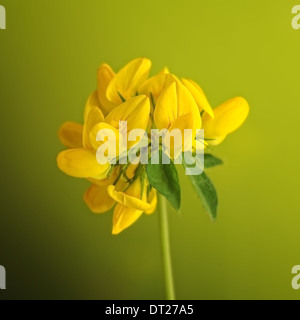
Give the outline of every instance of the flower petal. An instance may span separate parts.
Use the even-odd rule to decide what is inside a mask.
[[[144,58],[139,58],[134,60],[129,63],[118,72],[110,82],[108,86],[106,95],[108,100],[118,105],[118,104],[122,103],[122,98],[121,100],[120,94],[127,100],[136,95],[136,93],[141,84],[146,80],[149,74],[151,66],[151,60]]]
[[[161,70],[160,74],[170,74],[170,72],[168,67],[165,67]]]
[[[207,112],[213,119],[214,117],[214,113],[203,91],[199,85],[195,82],[193,80],[183,79],[182,78],[182,82],[187,88],[190,92],[194,98],[199,108],[200,113],[203,110]]]
[[[89,137],[90,132],[94,126],[102,121],[104,121],[104,117],[102,112],[101,111],[98,107],[91,107],[89,110],[88,115],[87,113],[86,118],[83,129],[83,146],[88,149],[91,149],[92,147],[91,143],[90,142],[90,135]]]
[[[94,91],[88,98],[85,106],[84,115],[84,121],[86,121],[86,119],[89,113],[90,113],[90,109],[94,107],[98,107],[100,110],[100,105],[97,92],[98,91]]]
[[[141,129],[146,130],[149,119],[150,109],[150,102],[148,98],[144,95],[140,95],[132,98],[113,109],[105,119],[105,122],[118,129],[119,129],[119,121],[127,121],[127,131],[131,131],[133,129]]]
[[[114,211],[113,222],[113,229],[112,233],[115,235],[118,234],[138,220],[138,218],[142,215],[142,211],[137,210],[133,209],[121,204],[117,204]]]
[[[82,125],[74,122],[65,122],[60,128],[58,133],[61,141],[67,148],[80,148],[82,147],[82,143],[83,127]]]
[[[97,150],[102,144],[106,142],[106,141],[97,141],[98,132],[101,130],[101,135],[103,138],[103,140],[105,140],[106,134],[107,132],[107,136],[110,137],[112,133],[112,131],[115,135],[115,141],[116,145],[115,146],[112,140],[111,143],[111,147],[117,149],[118,149],[119,143],[119,130],[109,124],[105,122],[101,122],[97,124],[90,130],[89,135],[90,142],[94,150]],[[118,154],[118,150],[116,150],[116,154]],[[111,142],[110,141],[109,139],[107,143]]]
[[[141,86],[138,91],[140,94],[144,94],[150,97],[152,95],[153,98],[155,103],[156,103],[160,95],[164,89],[168,87],[171,83],[175,82],[179,82],[179,81],[176,76],[166,73],[161,73],[157,75],[152,77],[144,82]]]
[[[196,103],[194,99],[191,94],[186,87],[181,84],[177,82],[174,82],[162,92],[157,102],[154,113],[154,117],[155,123],[158,129],[168,129],[171,125],[177,118],[186,114],[193,113],[194,123],[193,129],[201,129],[201,119],[199,111]]]
[[[84,199],[86,203],[92,212],[97,213],[104,213],[108,211],[114,206],[115,202],[112,198],[108,195],[106,186],[101,186],[93,185],[85,192],[84,197]]]
[[[106,96],[107,88],[112,79],[114,78],[115,74],[114,72],[109,65],[105,64],[103,64],[99,67],[98,72],[98,88],[97,92],[99,101],[103,111],[104,115],[107,115],[115,106],[115,104],[108,100]]]
[[[172,159],[176,159],[182,152],[187,151],[191,149],[193,144],[193,139],[196,135],[196,132],[191,131],[191,136],[188,136],[188,132],[185,132],[185,129],[189,129],[193,130],[194,126],[194,118],[192,112],[184,115],[177,118],[171,125],[169,131],[165,137],[165,144],[166,140],[170,140],[170,144],[169,155]],[[180,131],[181,137],[177,135],[176,131],[172,133],[173,138],[173,142],[169,135],[172,131],[176,129]]]
[[[81,149],[72,149],[61,152],[58,156],[57,159],[57,164],[60,170],[69,175],[74,177],[81,178],[89,178],[104,179],[106,176],[110,168],[110,164],[100,165],[97,161],[95,152],[91,150]]]
[[[136,197],[141,195],[140,194],[136,196],[128,195],[127,193],[116,191],[116,189],[114,185],[110,185],[107,189],[108,194],[116,201],[126,206],[137,210],[146,211],[150,210],[151,207],[150,204]]]
[[[206,139],[218,139],[223,138],[227,135],[236,130],[243,124],[247,117],[249,112],[249,106],[247,102],[244,98],[240,97],[236,97],[227,101],[218,107],[214,109],[215,118],[213,119],[206,113],[202,117],[203,123],[204,134]]]
[[[88,179],[90,182],[98,186],[105,187],[106,190],[107,188],[107,186],[114,183],[117,179],[119,175],[121,170],[121,166],[116,166],[111,173],[111,174],[103,179],[99,180],[91,178]]]

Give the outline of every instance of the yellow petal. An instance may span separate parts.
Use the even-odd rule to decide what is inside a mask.
[[[170,72],[168,68],[166,67],[165,67],[161,70],[160,74],[169,74]]]
[[[185,132],[185,129],[189,129],[193,130],[194,126],[194,118],[192,113],[190,113],[179,117],[175,119],[175,120],[171,125],[168,133],[165,137],[165,139],[164,143],[166,144],[166,140],[170,140],[170,144],[169,155],[172,159],[176,159],[180,154],[181,152],[190,150],[192,148],[193,142],[193,136],[194,138],[196,136],[196,132],[192,132],[191,136],[188,136],[187,132]],[[181,140],[177,135],[176,131],[175,130],[175,135],[173,139],[170,139],[170,137],[169,133],[173,134],[172,133],[172,131],[176,129],[180,131],[181,136]]]
[[[122,166],[117,166],[112,170],[111,174],[103,179],[99,180],[91,178],[88,179],[90,182],[98,186],[105,187],[106,190],[107,188],[107,186],[114,183],[117,179],[120,173],[121,167]]]
[[[117,234],[130,226],[142,215],[143,211],[148,214],[151,214],[155,210],[157,203],[157,196],[155,188],[151,190],[148,196],[148,203],[146,202],[147,198],[147,188],[148,184],[147,181],[144,181],[144,187],[142,199],[140,201],[142,184],[140,179],[136,179],[130,186],[126,192],[127,193],[116,192],[113,186],[108,186],[108,192],[118,203],[114,211],[113,226],[113,234]]]
[[[194,98],[199,108],[200,113],[203,110],[207,112],[213,119],[214,117],[214,113],[203,91],[199,85],[195,82],[193,80],[183,79],[182,78],[182,82],[187,88],[190,92]]]
[[[89,135],[93,127],[97,124],[105,120],[102,112],[101,111],[98,107],[91,107],[86,117],[83,130],[83,146],[86,148],[91,149],[92,147],[91,143],[90,142],[90,137]]]
[[[57,164],[60,170],[69,175],[74,177],[81,178],[89,178],[104,179],[106,176],[110,168],[109,164],[104,165],[100,165],[97,161],[95,152],[91,150],[81,149],[71,149],[62,152],[58,154],[57,160]]]
[[[117,204],[114,211],[113,222],[113,229],[112,233],[115,235],[118,234],[138,220],[138,218],[142,215],[142,211],[137,210],[133,209],[121,204]]]
[[[73,122],[66,122],[60,127],[59,132],[59,137],[62,143],[68,148],[81,148],[82,146],[82,142],[83,126],[80,124]]]
[[[160,95],[164,89],[168,87],[171,83],[175,82],[179,82],[179,80],[174,75],[166,73],[161,73],[157,75],[152,77],[144,82],[141,86],[138,91],[140,94],[144,94],[150,97],[152,95],[153,98],[155,103],[156,103]]]
[[[120,94],[127,100],[136,95],[136,93],[141,84],[146,80],[149,74],[151,66],[151,60],[144,58],[139,58],[130,62],[117,73],[110,82],[108,86],[106,95],[108,100],[118,105],[118,104],[122,103],[122,98],[121,100]]]
[[[101,186],[93,185],[85,192],[84,197],[84,199],[86,203],[92,212],[97,213],[103,213],[108,211],[114,206],[115,202],[112,198],[108,195],[106,186]]]
[[[89,113],[91,108],[96,107],[100,108],[100,105],[98,97],[97,91],[94,91],[88,98],[88,99],[85,106],[84,115],[84,119],[86,122],[86,119]]]
[[[247,102],[244,98],[240,97],[236,97],[229,100],[224,103],[218,107],[214,109],[215,118],[213,120],[208,114],[204,114],[202,119],[203,123],[204,134],[206,139],[224,139],[225,136],[236,130],[243,124],[247,117],[249,112],[249,106]]]
[[[132,195],[128,194],[129,191],[132,186],[130,186],[126,193],[117,191],[114,185],[110,185],[107,189],[108,194],[116,201],[119,203],[136,210],[147,211],[151,208],[150,204],[140,199],[141,192],[141,190],[139,194]],[[139,180],[138,178],[136,181]]]
[[[133,129],[141,129],[146,130],[149,119],[150,109],[150,102],[148,98],[144,95],[140,95],[132,98],[113,109],[105,119],[105,122],[109,124],[119,130],[119,121],[127,121],[127,131],[131,131]]]
[[[155,123],[158,129],[168,129],[177,118],[187,114],[192,113],[194,122],[193,129],[201,129],[201,119],[199,111],[196,103],[194,99],[191,94],[186,87],[181,84],[177,82],[174,82],[164,90],[161,94],[157,102],[154,113],[154,117]]]
[[[116,149],[116,155],[120,154],[119,153],[118,151],[119,141],[119,130],[109,124],[105,122],[101,122],[97,124],[90,130],[89,136],[89,140],[94,150],[97,151],[97,150],[100,146],[106,142],[106,134],[107,132],[107,137],[109,137],[111,132],[109,131],[112,131],[115,135],[115,140],[116,146],[114,146],[113,141],[112,141],[108,138],[108,142],[107,143],[111,142],[111,147]],[[102,141],[97,141],[97,139],[99,131],[101,131],[101,133]]]
[[[97,92],[99,101],[103,111],[104,115],[107,115],[115,106],[115,104],[108,100],[106,96],[107,88],[112,79],[114,78],[115,74],[114,72],[109,65],[105,64],[102,64],[98,70],[98,88]]]

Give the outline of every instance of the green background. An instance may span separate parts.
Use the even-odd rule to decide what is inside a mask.
[[[96,86],[96,71],[101,62],[107,62],[116,70],[132,59],[141,56],[149,57],[153,62],[153,74],[166,65],[177,75],[194,79],[204,88],[211,103],[214,107],[231,97],[241,95],[249,101],[251,110],[248,120],[240,130],[230,136],[213,153],[225,160],[225,165],[207,172],[217,188],[219,196],[219,219],[214,223],[210,222],[186,177],[181,170],[183,206],[179,214],[169,208],[173,265],[178,299],[300,299],[300,292],[291,288],[292,266],[300,264],[299,247],[300,240],[299,187],[299,129],[300,107],[299,73],[300,31],[291,29],[292,7],[299,3],[287,0],[208,1],[78,0],[9,1],[1,0],[7,11],[7,30],[0,30],[1,177],[0,262],[7,270],[7,291],[0,290],[0,299],[163,299],[164,295],[157,214],[142,217],[134,226],[118,236],[111,236],[112,214],[98,216],[91,213],[83,202],[83,194],[89,184],[85,181],[68,177],[56,168],[56,156],[63,147],[56,136],[59,126],[66,120],[81,122],[86,99]]]

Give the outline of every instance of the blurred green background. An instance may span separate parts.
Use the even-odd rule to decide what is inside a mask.
[[[299,250],[300,236],[300,213],[298,207],[299,153],[298,146],[300,107],[299,72],[300,32],[291,28],[293,0],[210,1],[78,0],[11,1],[1,0],[7,11],[7,30],[0,30],[1,169],[0,262],[7,270],[7,291],[0,290],[0,299],[163,299],[164,295],[157,215],[144,216],[133,226],[119,236],[111,236],[112,214],[98,216],[91,213],[83,202],[83,194],[89,183],[66,176],[56,168],[56,156],[63,147],[56,136],[59,126],[66,120],[81,122],[86,99],[96,86],[96,71],[101,62],[107,62],[116,70],[132,59],[141,56],[149,57],[153,62],[153,74],[166,65],[176,74],[196,80],[205,90],[212,105],[216,106],[230,97],[242,95],[250,102],[251,112],[245,125],[216,148],[214,154],[224,159],[225,165],[207,172],[217,188],[219,196],[219,219],[214,223],[210,222],[187,179],[181,171],[183,205],[179,215],[170,208],[172,252],[177,298],[182,299],[300,299],[300,292],[291,288],[291,268],[300,262]]]

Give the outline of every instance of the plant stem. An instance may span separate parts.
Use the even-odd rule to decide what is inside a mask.
[[[166,198],[158,193],[159,195],[158,203],[159,209],[159,220],[161,240],[162,253],[164,273],[165,284],[166,294],[167,300],[175,300],[175,295],[173,277],[170,248],[169,233],[168,222],[167,209],[167,205]]]

